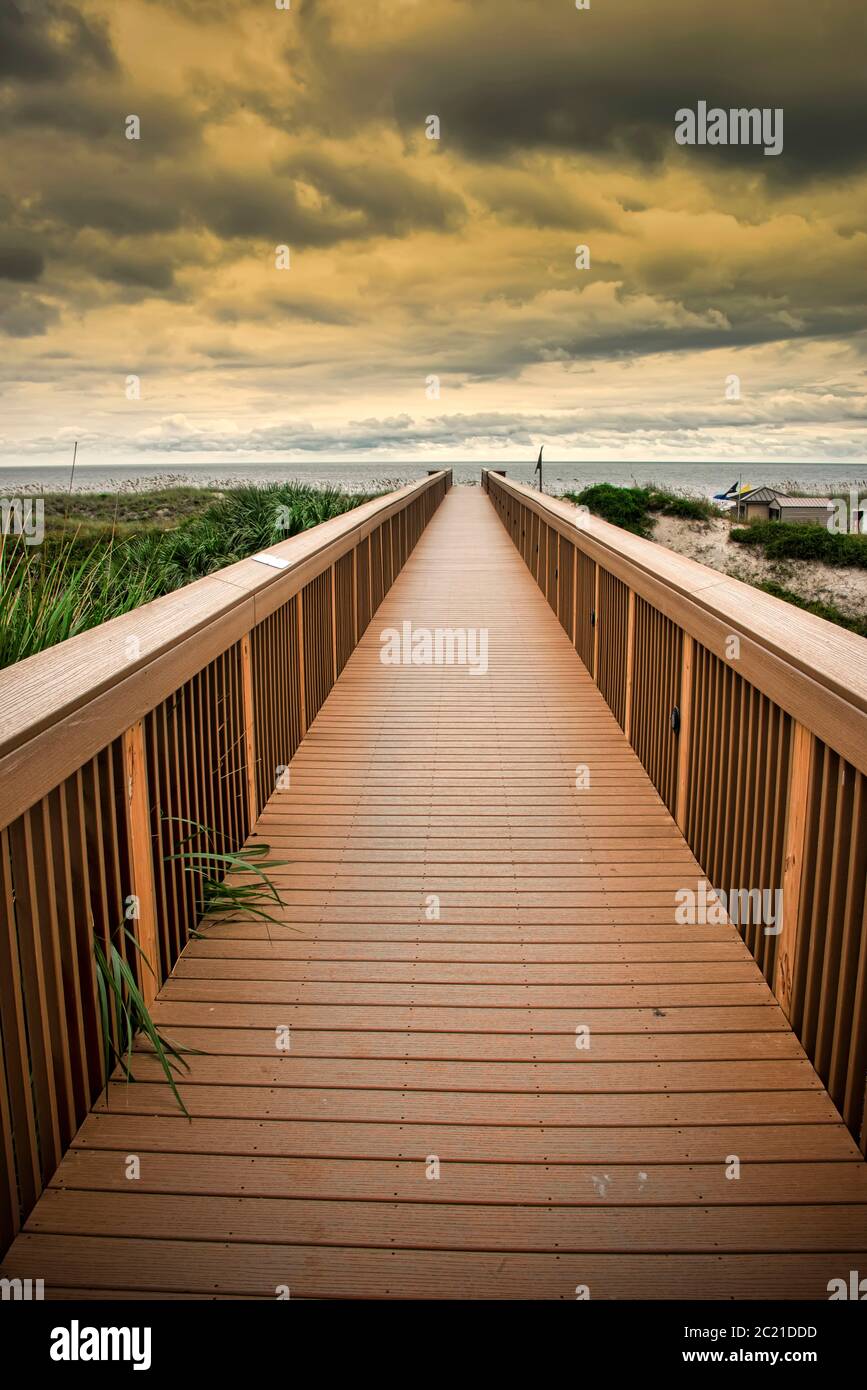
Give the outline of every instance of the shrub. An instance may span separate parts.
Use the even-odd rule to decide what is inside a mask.
[[[567,494],[569,500],[588,507],[590,511],[611,523],[641,536],[649,536],[650,522],[648,505],[649,495],[645,489],[618,487],[605,483],[590,486],[577,495]]]
[[[867,569],[867,535],[833,533],[823,526],[814,524],[797,524],[759,520],[745,527],[731,528],[730,539],[736,543],[761,548],[768,559],[785,560],[817,561],[832,566],[854,566]]]
[[[590,486],[578,494],[566,494],[569,500],[588,507],[590,511],[611,523],[644,537],[651,537],[654,513],[690,520],[705,521],[718,514],[714,504],[705,499],[688,497],[651,486],[647,487],[621,487],[603,483]]]
[[[706,521],[718,515],[718,510],[711,501],[701,498],[694,498],[652,489],[650,494],[649,507],[652,512],[660,512],[665,515],[688,520]]]

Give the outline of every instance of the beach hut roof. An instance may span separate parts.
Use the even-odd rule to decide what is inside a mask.
[[[829,509],[832,504],[828,498],[814,497],[788,496],[778,495],[775,500],[781,508],[806,508]]]
[[[763,486],[750,489],[742,493],[740,499],[743,502],[772,502],[778,500],[779,494],[773,489],[769,487]]]

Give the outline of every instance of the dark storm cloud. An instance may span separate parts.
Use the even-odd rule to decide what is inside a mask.
[[[0,334],[15,338],[28,338],[38,336],[46,332],[49,326],[56,322],[59,316],[57,309],[37,296],[8,283],[0,282]]]
[[[703,351],[723,347],[734,350],[793,336],[790,330],[769,322],[746,322],[733,327],[713,322],[638,324],[626,319],[622,327],[606,326],[596,331],[571,333],[565,324],[522,337],[506,334],[489,346],[482,360],[473,342],[463,342],[461,335],[454,335],[441,349],[446,353],[450,371],[470,382],[479,382],[507,377],[516,378],[530,365],[558,362],[564,364],[646,357],[653,354]],[[430,358],[429,350],[419,358],[422,364]]]
[[[36,86],[11,84],[4,93],[0,82],[0,130],[11,136],[28,134],[41,135],[57,148],[67,146],[71,134],[81,137],[92,147],[115,148],[130,163],[136,158],[143,166],[156,155],[189,155],[200,145],[207,118],[190,105],[169,96],[142,92],[130,83],[114,78],[98,86],[86,86],[77,84],[75,69],[69,69],[69,84],[55,83]],[[126,117],[134,114],[140,118],[141,140],[127,140],[125,134]]]
[[[40,82],[64,77],[71,67],[95,67],[106,71],[115,67],[115,59],[104,23],[86,16],[76,5],[59,0],[0,0],[0,79],[11,78],[26,82]]]
[[[691,418],[686,400],[701,391],[700,415],[732,355],[753,373],[740,413],[719,406],[714,428],[746,418],[764,390],[781,394],[774,422],[795,409],[790,370],[823,393],[860,350],[867,306],[867,179],[862,174],[867,58],[866,0],[722,0],[593,0],[589,12],[561,0],[295,0],[289,13],[259,0],[0,0],[0,334],[5,334],[6,380],[62,381],[101,411],[106,367],[132,353],[159,375],[168,425],[144,430],[139,448],[351,450],[522,439],[558,423],[534,410],[588,396],[587,383],[630,387],[640,404],[653,378],[660,402],[646,428],[675,431]],[[711,105],[785,108],[784,155],[767,160],[760,149],[685,149],[674,142],[675,112],[703,100]],[[444,399],[474,402],[466,415],[415,419],[429,372],[442,374]],[[37,411],[39,440],[66,423],[57,389],[24,398],[15,420]],[[295,402],[318,423],[265,432],[271,402],[272,421]],[[612,392],[610,429],[625,433],[646,423]],[[285,242],[292,251],[291,275],[275,274],[274,251]],[[837,391],[822,419],[850,421]],[[141,141],[123,138],[128,114],[141,117]],[[592,268],[575,267],[575,246],[592,246]],[[430,114],[441,118],[441,141],[424,138]],[[137,440],[142,420],[125,411],[123,430]],[[171,424],[188,406],[203,427]],[[560,436],[580,443],[580,416]],[[225,426],[208,424],[209,398]]]
[[[99,278],[109,280],[131,289],[164,292],[171,290],[174,284],[174,265],[169,261],[140,257],[126,257],[119,255],[111,255],[101,261],[99,268]]]
[[[54,162],[44,190],[36,205],[40,216],[73,229],[93,228],[120,236],[141,236],[185,228],[207,230],[223,241],[259,241],[303,247],[329,246],[348,238],[363,240],[382,235],[397,236],[412,228],[428,226],[440,230],[456,227],[465,213],[459,196],[420,180],[398,168],[342,167],[332,160],[313,154],[284,162],[277,170],[246,171],[234,168],[202,171],[195,160],[188,169],[166,163],[153,164],[137,152],[127,159],[123,146],[113,158],[104,150],[83,150],[77,178]],[[304,203],[297,188],[301,181],[314,189],[320,198],[315,206]],[[80,178],[81,168],[87,167],[87,177]]]
[[[322,156],[299,157],[280,172],[209,167],[143,159],[138,151],[128,156],[122,141],[117,152],[81,144],[72,165],[51,148],[35,175],[44,187],[24,201],[3,197],[6,226],[15,229],[16,245],[0,255],[0,277],[30,279],[43,267],[42,256],[18,247],[38,222],[42,247],[54,272],[67,275],[70,295],[84,302],[91,295],[81,274],[124,286],[124,300],[136,292],[180,297],[175,275],[178,267],[213,259],[214,251],[198,234],[207,232],[226,245],[216,256],[246,254],[245,242],[272,258],[276,246],[287,243],[293,250],[332,246],[344,240],[363,241],[383,235],[398,236],[412,228],[430,226],[438,230],[456,225],[464,212],[462,200],[399,169],[378,168],[366,179],[363,168],[344,167]],[[344,308],[320,302],[312,311],[302,298],[296,308],[275,305],[274,314],[333,324],[352,321]],[[316,193],[315,207],[299,196],[300,184]],[[28,169],[27,153],[19,156],[19,168]]]
[[[162,196],[148,196],[140,180],[125,179],[116,172],[105,171],[100,179],[98,170],[94,169],[93,174],[84,185],[47,190],[40,201],[40,213],[75,228],[91,227],[119,235],[141,235],[153,232],[164,232],[176,229],[181,223],[180,210],[175,202]],[[124,182],[134,183],[133,187],[123,189]]]
[[[783,107],[785,111],[785,160],[770,161],[753,146],[691,151],[691,158],[756,163],[763,173],[817,172],[866,162],[867,154],[863,133],[867,109],[867,7],[848,0],[786,0],[785,7],[759,7],[754,0],[730,0],[720,7],[697,6],[694,0],[632,0],[595,4],[587,12],[542,0],[482,0],[470,5],[445,5],[414,24],[372,25],[369,32],[342,26],[343,8],[336,0],[302,0],[299,11],[316,79],[299,111],[338,127],[359,119],[396,118],[405,132],[420,131],[429,112],[441,116],[443,139],[476,156],[493,158],[511,150],[546,147],[655,160],[672,149],[675,111],[703,100],[724,107]]]
[[[266,174],[231,173],[194,179],[183,194],[187,215],[224,239],[266,239],[273,244],[292,243],[298,245],[327,246],[344,237],[364,232],[364,224],[360,216],[335,210],[331,212],[305,207],[300,203],[291,180]]]
[[[459,196],[431,185],[398,168],[358,163],[344,166],[322,154],[310,153],[291,158],[272,171],[259,173],[229,172],[212,178],[192,176],[177,192],[187,219],[201,224],[223,239],[261,239],[300,246],[328,246],[347,238],[362,240],[381,235],[396,236],[412,228],[450,229],[460,223],[464,206]],[[298,183],[310,185],[320,197],[316,206],[303,202]]]
[[[36,280],[42,275],[44,268],[44,258],[40,252],[26,247],[12,246],[6,247],[0,246],[0,279],[22,282],[31,282]]]
[[[288,160],[283,167],[285,171],[312,184],[316,189],[342,207],[363,212],[368,232],[395,235],[414,227],[426,227],[443,230],[456,228],[463,221],[466,210],[463,201],[456,193],[389,163],[349,161],[342,163],[320,152],[310,151]]]

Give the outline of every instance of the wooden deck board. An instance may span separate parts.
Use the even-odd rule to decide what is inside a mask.
[[[828,1282],[867,1261],[867,1167],[733,926],[686,927],[674,921],[674,892],[704,876],[482,492],[454,489],[434,517],[294,757],[289,789],[274,794],[250,841],[270,844],[285,905],[277,923],[220,921],[189,945],[153,1009],[160,1027],[200,1052],[182,1089],[193,1120],[180,1116],[144,1043],[137,1052],[135,1085],[115,1083],[95,1107],[3,1265],[3,1275],[45,1278],[47,1296],[272,1298],[282,1284],[296,1297],[575,1297],[576,1285],[589,1285],[592,1297],[825,1298]],[[382,665],[379,632],[407,620],[417,627],[487,628],[490,670]],[[575,788],[576,764],[591,767],[591,788]],[[576,1027],[590,1027],[590,1051],[576,1049]],[[276,1029],[289,1026],[290,1050],[276,1051]],[[128,1155],[141,1157],[141,1178],[126,1178]],[[725,1176],[731,1154],[741,1158],[741,1178]]]
[[[136,1190],[140,1192],[261,1197],[281,1197],[383,1201],[549,1204],[598,1208],[604,1187],[619,1206],[657,1206],[662,1192],[668,1205],[722,1205],[851,1203],[867,1200],[867,1166],[849,1161],[800,1163],[756,1162],[745,1166],[739,1183],[725,1180],[718,1164],[649,1164],[640,1180],[634,1166],[606,1165],[604,1177],[597,1167],[584,1164],[450,1163],[446,1183],[419,1182],[417,1164],[403,1160],[381,1161],[347,1158],[280,1158],[201,1153],[192,1164],[186,1155],[168,1152],[150,1154]],[[113,1150],[73,1149],[65,1157],[55,1178],[54,1187],[124,1193],[129,1185]]]
[[[730,1124],[603,1126],[567,1127],[509,1124],[505,1106],[503,1123],[479,1128],[466,1124],[378,1122],[338,1120],[290,1121],[228,1117],[189,1120],[175,1112],[163,1116],[94,1112],[86,1120],[74,1142],[77,1149],[116,1149],[120,1168],[127,1153],[156,1152],[253,1155],[407,1159],[419,1163],[417,1178],[423,1178],[426,1155],[437,1154],[442,1164],[453,1161],[571,1164],[584,1162],[646,1165],[652,1163],[721,1162],[719,1155],[737,1154],[743,1162],[864,1161],[848,1130],[840,1123],[766,1123]]]
[[[87,1289],[137,1291],[146,1294],[273,1298],[279,1288],[289,1288],[292,1297],[487,1299],[575,1299],[579,1286],[598,1298],[673,1299],[789,1298],[806,1299],[826,1296],[828,1268],[864,1267],[867,1252],[845,1251],[835,1259],[815,1253],[604,1254],[528,1253],[397,1249],[237,1243],[218,1240],[192,1241],[23,1234],[16,1243],[8,1263],[13,1272],[40,1265],[48,1289],[58,1285],[74,1295],[84,1270],[88,1271]]]

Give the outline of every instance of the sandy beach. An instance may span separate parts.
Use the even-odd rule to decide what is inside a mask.
[[[774,581],[807,601],[830,604],[852,618],[863,617],[867,609],[867,571],[854,567],[834,567],[811,561],[786,562],[768,560],[755,549],[729,541],[729,522],[722,518],[703,523],[662,516],[656,519],[653,536],[656,542],[731,576],[753,584]]]

